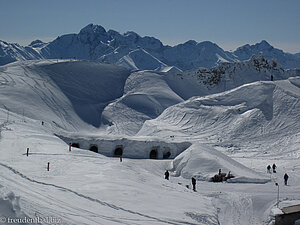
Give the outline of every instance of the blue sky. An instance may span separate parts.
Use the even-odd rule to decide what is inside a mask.
[[[16,42],[22,44],[29,44],[32,40],[39,39],[46,41],[52,40],[60,35],[70,33],[77,33],[85,26],[90,23],[101,25],[107,30],[112,29],[123,33],[127,31],[134,31],[142,36],[153,36],[159,39],[165,44],[173,45],[193,39],[199,42],[208,40],[214,42],[226,50],[230,50],[247,43],[253,44],[265,39],[274,46],[288,52],[300,52],[300,0],[171,0],[0,0],[0,39],[9,42]]]

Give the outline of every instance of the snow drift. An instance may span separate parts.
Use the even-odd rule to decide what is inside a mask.
[[[228,182],[249,183],[265,183],[271,180],[264,174],[256,172],[241,164],[220,152],[209,146],[204,144],[199,143],[195,143],[189,148],[178,156],[173,160],[171,169],[175,174],[177,176],[181,176],[189,180],[191,177],[195,177],[199,180],[203,180],[208,181],[216,174],[218,174],[218,170],[221,169],[223,174],[224,173],[228,174],[229,172],[236,177],[228,180]]]

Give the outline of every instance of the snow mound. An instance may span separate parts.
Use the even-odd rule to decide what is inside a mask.
[[[172,171],[174,171],[175,175],[185,177],[183,178],[189,179],[194,176],[199,180],[204,180],[208,181],[212,177],[221,169],[223,174],[229,172],[236,177],[228,180],[232,182],[243,183],[267,183],[270,179],[264,175],[256,172],[246,167],[227,156],[211,147],[207,145],[196,143],[189,148],[174,159],[172,163]]]
[[[300,124],[295,122],[300,116],[300,108],[299,97],[300,99],[299,77],[295,77],[287,80],[272,82],[258,82],[247,84],[233,90],[218,94],[211,95],[204,97],[195,97],[168,108],[158,117],[152,120],[147,120],[143,125],[137,135],[148,136],[157,136],[168,139],[171,135],[178,139],[185,138],[191,141],[196,140],[210,145],[229,154],[234,154],[238,157],[244,157],[245,153],[244,149],[249,149],[247,153],[249,157],[254,156],[264,157],[267,155],[282,157],[284,152],[291,156],[299,157],[299,150],[296,146],[299,144]]]
[[[144,121],[155,118],[168,107],[183,101],[183,99],[175,93],[169,86],[165,79],[165,74],[157,73],[149,71],[139,71],[131,74],[128,78],[125,84],[123,96],[110,104],[104,109],[102,118],[104,125],[107,125],[107,132],[115,134],[123,134],[132,135],[136,134],[143,125]]]
[[[1,224],[18,224],[16,223],[12,223],[12,221],[8,221],[8,219],[24,219],[26,216],[22,211],[19,201],[20,201],[20,197],[16,196],[15,195],[13,192],[5,193],[2,192],[4,191],[1,191],[0,196],[0,212]],[[26,224],[28,223],[23,223]],[[4,220],[5,218],[5,222]]]
[[[125,68],[112,65],[88,61],[47,61],[28,61],[24,63],[18,62],[1,67],[0,99],[5,103],[3,108],[9,111],[34,119],[46,121],[68,130],[87,129],[94,127],[99,127],[101,122],[101,115],[103,110],[109,103],[122,95],[125,82],[130,72]]]
[[[2,75],[0,92],[2,100],[5,101],[3,109],[34,119],[46,121],[67,130],[82,130],[98,128],[103,132],[110,134],[116,134],[135,135],[142,127],[147,120],[155,119],[167,108],[195,96],[203,96],[220,92],[248,82],[259,80],[260,78],[269,79],[272,73],[275,80],[280,80],[293,75],[297,75],[297,70],[284,71],[278,65],[266,60],[261,56],[254,57],[247,62],[224,64],[211,70],[203,69],[187,73],[175,72],[136,71],[132,72],[125,68],[109,64],[105,64],[89,61],[50,60],[18,62],[1,67],[0,71]],[[214,100],[205,108],[211,107],[215,109],[209,114],[215,117],[213,121],[222,116],[220,112],[230,113],[230,107],[237,112],[243,108],[243,96],[248,98],[245,102],[252,102],[258,106],[264,117],[270,117],[272,112],[266,108],[271,102],[272,96],[268,94],[268,99],[264,99],[265,93],[259,89],[253,88],[263,94],[252,99],[248,94],[252,95],[251,90],[243,87],[238,95],[242,97],[237,102],[223,103],[229,107],[215,106]],[[145,51],[140,49],[136,54],[142,53],[148,57],[149,56]],[[297,87],[296,80],[291,79],[292,84]],[[255,106],[245,110],[252,110],[254,116]],[[103,33],[103,29],[99,29],[99,35]],[[221,125],[222,120],[215,124]],[[268,104],[263,107],[265,100]],[[181,118],[174,118],[178,122]],[[243,117],[240,114],[241,122]]]

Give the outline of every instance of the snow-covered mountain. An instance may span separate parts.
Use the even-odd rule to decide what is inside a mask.
[[[299,57],[295,54],[286,53],[279,49],[277,49],[270,45],[267,41],[263,40],[262,42],[252,45],[247,44],[238,48],[233,52],[237,57],[240,60],[245,60],[249,59],[252,55],[257,55],[262,52],[267,59],[275,59],[285,68],[299,68]]]
[[[62,35],[51,42],[47,43],[43,43],[38,40],[25,47],[15,44],[9,44],[5,42],[0,42],[0,66],[17,60],[36,59],[80,59],[93,60],[121,65],[131,69],[146,69],[162,71],[171,70],[181,71],[196,69],[200,67],[211,68],[223,62],[228,62],[241,61],[250,59],[253,55],[257,55],[262,52],[268,60],[275,59],[285,68],[300,68],[300,59],[298,55],[286,53],[281,50],[275,48],[265,41],[252,45],[245,45],[232,52],[225,51],[217,45],[209,41],[200,42],[190,41],[171,47],[172,46],[163,45],[161,41],[153,37],[141,37],[133,31],[121,34],[113,30],[106,31],[102,26],[90,24],[85,27],[77,34],[70,34]]]
[[[0,40],[0,65],[4,65],[15,61],[19,61],[37,59],[42,59],[43,57],[37,50],[36,48],[32,48],[34,47],[32,46],[39,47],[35,45],[31,46],[31,45],[25,47],[21,46],[18,44],[11,44]]]

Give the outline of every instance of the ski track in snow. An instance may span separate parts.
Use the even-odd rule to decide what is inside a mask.
[[[61,191],[66,191],[70,193],[72,193],[79,197],[84,198],[90,201],[92,201],[115,210],[121,210],[125,212],[143,217],[167,224],[175,224],[173,225],[182,224],[188,224],[193,225],[193,223],[184,222],[176,221],[172,222],[172,220],[169,221],[160,219],[134,211],[126,209],[116,206],[116,205],[105,202],[98,199],[95,199],[77,192],[67,188],[53,184],[43,182],[32,179],[26,176],[20,172],[11,167],[4,164],[0,162],[0,165],[5,168],[17,175],[30,182],[42,185],[50,186],[55,188]],[[109,217],[108,219],[114,219],[110,217]]]

